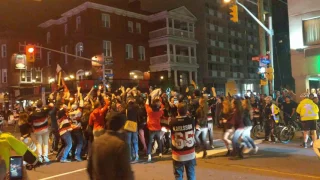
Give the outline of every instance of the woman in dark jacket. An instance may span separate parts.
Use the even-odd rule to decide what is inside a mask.
[[[233,113],[232,116],[232,120],[234,123],[235,132],[232,140],[233,154],[234,156],[238,155],[241,158],[243,158],[243,152],[242,154],[243,147],[240,148],[239,138],[240,138],[242,134],[244,129],[243,114],[243,110],[241,102],[242,101],[238,98],[236,98],[232,100],[231,104]]]
[[[207,155],[207,150],[206,139],[208,131],[208,110],[208,106],[207,101],[205,98],[201,97],[199,100],[199,106],[197,110],[196,111],[196,126],[195,139],[198,146],[198,147],[202,147],[203,153],[203,157],[204,159]],[[201,142],[200,139],[200,134],[201,136]]]

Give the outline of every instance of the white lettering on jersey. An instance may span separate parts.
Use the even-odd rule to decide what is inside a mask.
[[[175,132],[174,137],[174,141],[172,141],[172,145],[178,149],[183,149],[185,147],[190,147],[194,146],[195,141],[194,138],[194,131],[192,130],[182,133],[183,132]]]

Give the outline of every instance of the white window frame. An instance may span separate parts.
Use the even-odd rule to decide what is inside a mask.
[[[132,21],[128,21],[128,32],[133,33],[133,22]]]
[[[136,32],[140,34],[141,34],[141,23],[136,23]]]
[[[66,24],[68,23],[64,24],[64,35],[67,36],[68,32],[68,24]]]
[[[65,64],[68,64],[68,56],[66,53],[64,59]],[[68,45],[65,45],[64,48],[65,51],[63,52],[68,53]]]
[[[81,23],[81,16],[77,16],[76,19],[76,29],[77,31],[80,27]]]
[[[144,61],[145,59],[145,47],[143,46],[139,46],[138,48],[139,60]]]
[[[48,51],[47,54],[47,66],[51,66],[51,51]]]
[[[2,69],[2,74],[1,72],[2,77],[1,75],[2,83],[7,83],[8,78],[7,75],[7,69]]]
[[[47,44],[49,44],[51,41],[51,33],[49,32],[47,32],[46,37]]]
[[[6,58],[7,56],[7,45],[6,44],[2,44],[1,47],[1,56],[2,58]]]
[[[83,54],[84,46],[82,42],[78,42],[75,47],[76,56],[80,56],[80,58]]]
[[[126,44],[126,59],[133,59],[133,46],[130,44]]]
[[[111,41],[108,41],[104,40],[103,43],[103,48],[104,56],[108,57],[112,57],[112,45]]]
[[[101,14],[102,19],[102,23],[103,27],[108,28],[110,28],[111,25],[110,16],[111,15],[104,13]]]

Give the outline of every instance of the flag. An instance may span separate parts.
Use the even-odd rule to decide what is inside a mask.
[[[59,64],[57,64],[57,68],[56,68],[58,79],[58,86],[60,86],[61,77],[61,73],[62,69]]]
[[[62,71],[62,69],[60,65],[58,63],[57,65],[56,72],[58,73]]]

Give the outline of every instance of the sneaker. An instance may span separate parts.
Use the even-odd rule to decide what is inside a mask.
[[[139,161],[139,157],[138,153],[135,157],[134,161],[136,162]]]
[[[151,154],[149,154],[148,157],[148,162],[151,162]]]
[[[160,152],[159,157],[162,158],[162,153],[161,154]]]
[[[243,153],[247,154],[248,153],[252,151],[252,148],[244,148]]]
[[[211,149],[214,149],[215,148],[214,145],[211,145]]]
[[[307,143],[304,142],[303,145],[304,148],[308,148]]]
[[[84,161],[79,157],[76,157],[75,160],[78,162]]]
[[[41,156],[39,156],[39,162],[43,163],[43,157]]]
[[[241,147],[238,153],[239,158],[243,159],[244,158],[243,153],[244,146],[241,146]]]
[[[257,145],[254,150],[254,154],[257,154],[259,148],[258,147]]]
[[[45,163],[49,163],[50,161],[50,160],[47,156],[43,156],[43,159]]]
[[[230,156],[231,154],[231,150],[228,150],[225,156]]]
[[[67,160],[60,160],[61,163],[70,163],[72,161],[65,159]]]

